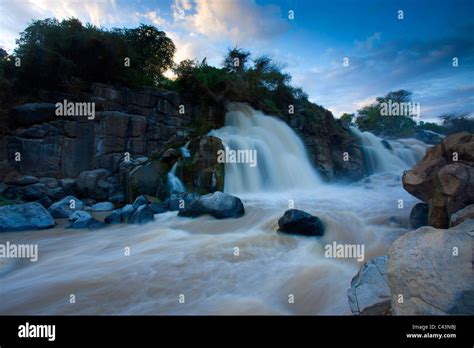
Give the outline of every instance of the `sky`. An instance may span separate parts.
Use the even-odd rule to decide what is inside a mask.
[[[405,89],[412,91],[412,101],[420,104],[422,121],[434,121],[441,115],[448,113],[474,112],[474,0],[267,0],[6,0],[0,0],[0,46],[10,52],[15,48],[15,40],[33,19],[56,18],[61,19],[73,17],[105,28],[122,27],[136,27],[141,23],[152,24],[167,33],[177,46],[176,63],[187,58],[201,60],[206,57],[208,64],[220,66],[228,48],[237,46],[250,51],[254,58],[266,54],[283,65],[292,78],[292,85],[302,87],[312,101],[332,111],[337,118],[344,112],[352,113],[391,91]],[[458,67],[452,66],[454,56],[458,59]],[[344,66],[344,58],[348,58],[348,65]]]

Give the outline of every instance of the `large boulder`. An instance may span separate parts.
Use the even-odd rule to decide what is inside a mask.
[[[474,315],[474,282],[472,264],[472,248],[474,241],[474,220],[470,219],[452,229],[437,229],[427,226],[404,234],[391,245],[388,254],[387,276],[392,298],[391,300],[393,315],[434,315],[461,314]]]
[[[353,314],[368,315],[386,315],[391,313],[391,295],[387,280],[387,256],[379,256],[365,263],[351,282],[351,288],[347,291],[350,307]]]
[[[126,202],[132,202],[140,195],[158,196],[160,199],[164,197],[167,190],[166,185],[166,175],[169,169],[158,160],[150,160],[147,158],[140,158],[133,161],[126,162],[122,162],[120,166],[120,179]]]
[[[223,191],[224,187],[224,164],[217,161],[217,152],[224,149],[221,139],[211,136],[206,135],[192,140],[188,147],[191,157],[181,159],[178,167],[177,174],[182,180],[185,186],[201,194],[211,193],[217,191]]]
[[[114,209],[114,207],[113,203],[109,202],[101,202],[95,204],[91,207],[91,211],[96,212],[110,211]]]
[[[70,223],[71,224],[67,227],[70,228],[77,229],[84,228],[88,228],[91,223],[92,223],[93,219],[93,218],[88,212],[84,211],[76,211],[70,215],[68,219]]]
[[[324,225],[322,221],[317,217],[300,210],[294,209],[290,209],[285,212],[283,216],[279,219],[278,223],[279,227],[278,232],[290,234],[309,236],[322,236],[324,233]]]
[[[100,200],[107,199],[109,194],[107,187],[102,187],[105,186],[105,180],[109,178],[112,174],[109,170],[103,169],[95,169],[97,170],[86,171],[82,172],[79,176],[77,180],[76,187],[78,192],[81,196],[86,197],[94,198]]]
[[[237,218],[242,216],[245,214],[245,210],[242,201],[237,197],[219,191],[203,196],[193,201],[178,213],[178,216],[189,217],[196,217],[208,214],[218,219],[231,218]]]
[[[428,224],[433,227],[442,228],[448,227],[451,215],[457,211],[474,202],[474,135],[466,132],[461,132],[447,137],[439,144],[427,150],[425,156],[410,170],[404,172],[402,180],[404,189],[429,205]]]
[[[73,196],[66,196],[66,197],[52,204],[48,209],[49,213],[55,218],[69,218],[70,215],[76,211],[84,209],[84,203],[80,200]]]
[[[11,205],[0,207],[0,232],[17,231],[35,229],[43,229],[50,228],[55,226],[55,220],[41,204],[34,202],[22,204]]]

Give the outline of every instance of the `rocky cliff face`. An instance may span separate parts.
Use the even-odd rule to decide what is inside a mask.
[[[39,100],[14,107],[10,116],[11,131],[0,139],[0,182],[4,183],[0,190],[0,194],[7,193],[10,198],[22,201],[36,201],[46,206],[67,194],[73,194],[96,201],[131,202],[138,196],[143,194],[162,198],[167,197],[166,174],[178,160],[177,174],[188,190],[203,194],[224,189],[224,165],[216,162],[216,152],[223,147],[219,138],[204,136],[210,129],[223,127],[224,118],[222,105],[194,105],[174,92],[149,88],[136,89],[116,88],[101,84],[92,84],[89,93],[70,95],[47,92]],[[362,151],[351,133],[325,109],[316,106],[311,112],[300,110],[283,118],[303,139],[315,166],[327,180],[347,179],[354,180],[363,177],[366,173]],[[75,116],[57,116],[55,103],[64,101],[73,102],[85,102],[94,103],[95,117]],[[190,158],[185,158],[179,152],[179,148],[189,141]],[[50,179],[52,188],[39,182],[41,178]],[[24,178],[32,177],[32,183]]]

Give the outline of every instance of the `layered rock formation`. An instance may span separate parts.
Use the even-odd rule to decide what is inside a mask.
[[[404,172],[402,180],[404,189],[429,205],[428,220],[428,225],[439,228],[447,228],[452,214],[470,204],[474,203],[474,135],[466,132],[462,132],[447,137],[439,144],[427,150],[425,156],[411,170]]]

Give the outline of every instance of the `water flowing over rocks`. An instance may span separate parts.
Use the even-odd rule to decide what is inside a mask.
[[[55,221],[48,211],[40,204],[35,202],[30,203],[11,205],[0,207],[0,232],[31,230],[51,228],[55,226]]]
[[[324,233],[324,225],[322,221],[317,217],[300,210],[295,209],[291,209],[286,211],[282,217],[278,221],[279,228],[278,231],[283,233],[290,234],[308,236],[322,236]]]
[[[474,203],[474,135],[464,132],[449,135],[439,144],[427,150],[425,156],[410,170],[404,172],[402,180],[404,189],[414,196],[429,204],[428,225],[439,228],[447,228],[452,214],[470,204]]]

